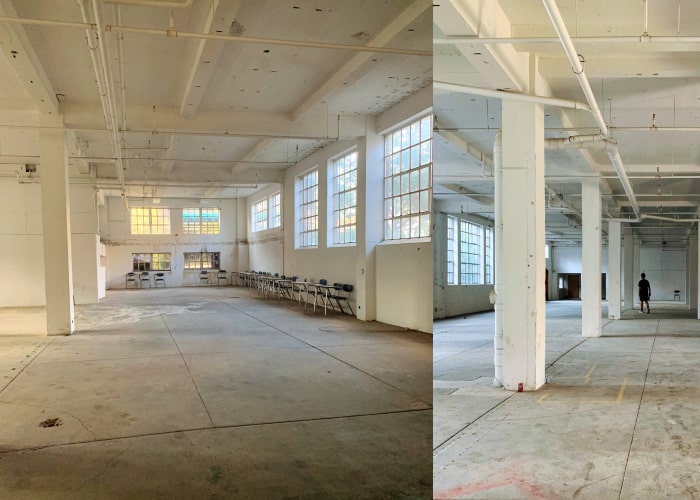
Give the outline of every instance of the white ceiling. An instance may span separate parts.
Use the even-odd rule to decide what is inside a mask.
[[[432,82],[431,38],[432,28],[431,4],[425,0],[181,0],[184,7],[170,8],[139,5],[140,0],[125,2],[96,0],[103,25],[159,30],[159,34],[117,31],[106,32],[97,43],[94,26],[89,30],[74,26],[0,22],[0,169],[18,168],[16,164],[38,162],[38,111],[60,113],[69,132],[70,161],[82,165],[111,194],[118,181],[114,147],[107,129],[91,53],[106,49],[119,125],[119,144],[124,161],[125,183],[130,197],[155,190],[164,197],[202,196],[201,182],[210,183],[205,192],[207,198],[247,196],[270,182],[281,182],[286,168],[334,140],[363,136],[366,115],[377,115]],[[0,16],[80,23],[84,22],[77,0],[0,0]],[[237,36],[244,40],[206,40],[184,36],[189,32]],[[359,50],[360,46],[403,49],[404,54]],[[92,0],[83,1],[89,23],[96,23]],[[178,37],[165,37],[165,31],[171,24],[171,20]],[[315,42],[319,47],[298,46],[295,42]],[[356,48],[331,48],[327,44],[339,44]],[[81,150],[75,142],[85,142]]]
[[[700,187],[700,45],[684,41],[662,41],[653,37],[700,36],[700,3],[690,0],[669,1],[663,0],[557,0],[558,5],[577,50],[605,120],[618,147],[643,215],[655,217],[697,218]],[[586,101],[541,0],[442,0],[434,8],[434,38],[460,37],[519,38],[505,43],[482,43],[477,40],[434,46],[434,80],[496,90],[525,91],[529,56],[535,56],[549,96],[579,101]],[[475,193],[493,195],[491,178],[482,176],[482,157],[475,158],[474,152],[491,157],[494,136],[500,127],[500,100],[436,89],[434,108],[442,141],[435,140],[435,197],[453,201],[460,198],[474,205]],[[567,245],[580,241],[580,219],[575,212],[581,208],[581,176],[600,175],[605,217],[629,217],[633,212],[605,152],[547,151],[545,159],[547,185],[564,199],[567,209],[551,208],[547,209],[547,238]],[[545,106],[545,137],[550,138],[599,132],[590,113]],[[683,246],[693,224],[647,219],[633,226],[644,242]],[[590,41],[585,37],[638,37],[636,41]],[[556,39],[545,43],[533,43],[521,38],[544,37]],[[493,217],[493,206],[478,206],[481,215]],[[562,206],[550,192],[547,199],[550,207]]]

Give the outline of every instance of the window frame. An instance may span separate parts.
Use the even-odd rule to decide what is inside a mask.
[[[460,249],[459,253],[460,257],[460,284],[467,285],[484,285],[483,260],[484,239],[483,234],[484,226],[467,220],[460,219],[460,228],[459,235]]]
[[[253,203],[251,207],[251,220],[252,232],[258,232],[268,230],[268,198],[263,198]]]
[[[135,272],[152,271],[156,272],[165,271],[172,271],[172,263],[171,252],[134,252],[132,255],[132,270]],[[158,265],[154,267],[154,261],[160,263],[167,263],[167,267]],[[154,256],[166,256],[168,257],[161,260],[160,257],[154,259]],[[144,257],[141,262],[136,256]]]
[[[183,252],[184,270],[189,271],[218,270],[221,268],[220,261],[220,256],[221,252]],[[199,267],[192,266],[191,264],[197,262]],[[205,263],[210,265],[206,266],[205,267]],[[193,256],[197,256],[197,258],[193,258]]]
[[[221,210],[217,207],[187,207],[182,209],[182,231],[183,235],[216,235],[220,234],[221,226]],[[205,211],[209,216],[209,212],[216,213],[215,221],[205,220]],[[194,219],[190,221],[186,221],[186,213],[190,212],[189,218]]]
[[[282,216],[281,193],[279,190],[278,192],[274,193],[269,197],[268,210],[268,228],[271,229],[282,227]]]
[[[319,180],[319,175],[320,171],[317,166],[296,177],[297,196],[296,203],[297,210],[296,231],[296,248],[318,248],[319,244],[319,206],[320,202],[319,191],[320,187]]]
[[[410,240],[420,238],[430,238],[432,231],[432,114],[427,114],[384,135],[384,204],[383,208],[384,230],[384,241]]]
[[[494,284],[495,280],[494,269],[494,255],[495,249],[494,245],[495,237],[494,228],[491,226],[483,225],[484,241],[484,284]]]
[[[458,217],[448,215],[446,227],[447,231],[447,266],[446,279],[448,285],[459,285],[459,241],[457,237]]]
[[[170,211],[170,207],[130,207],[130,235],[169,235],[172,233]],[[143,228],[140,230],[137,228]]]
[[[355,246],[357,242],[357,212],[358,162],[358,153],[357,148],[331,159],[329,171],[330,189],[331,223],[329,239],[332,246]]]

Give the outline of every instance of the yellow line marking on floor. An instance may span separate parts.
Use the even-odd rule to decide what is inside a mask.
[[[547,393],[543,395],[535,402],[540,403],[546,398],[549,396],[549,393]]]
[[[619,391],[617,396],[616,403],[620,403],[624,394],[625,389],[628,381],[627,377],[625,377]]]
[[[597,365],[593,365],[589,370],[584,377],[584,382],[587,384],[590,380],[590,378],[592,374],[597,367]]]

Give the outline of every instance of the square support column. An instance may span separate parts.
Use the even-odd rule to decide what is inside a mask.
[[[599,181],[595,179],[582,182],[582,267],[581,290],[582,312],[582,337],[600,337],[602,332],[601,323],[602,308],[601,303],[602,299],[601,286],[601,260],[602,246],[601,213],[602,207]]]
[[[502,247],[508,254],[501,260],[503,292],[503,385],[505,389],[518,390],[521,383],[523,390],[534,391],[545,383],[545,271],[546,261],[544,253],[545,242],[544,177],[544,134],[542,105],[503,101],[503,113],[502,194]]]
[[[608,224],[608,281],[609,286],[608,299],[608,319],[620,319],[621,315],[621,223],[613,221]]]
[[[74,314],[69,196],[68,166],[64,135],[61,120],[52,116],[44,116],[41,121],[42,125],[58,128],[43,128],[39,130],[40,150],[40,172],[42,211],[42,219],[47,329],[48,335],[70,335],[74,330]]]
[[[639,238],[635,236],[634,241],[634,272],[632,282],[633,300],[638,301],[638,282],[641,278],[640,273],[645,271],[641,269],[641,261],[640,257],[641,249],[641,242]]]
[[[693,230],[690,235],[689,242],[688,257],[688,283],[685,300],[687,301],[689,309],[695,308],[698,301],[698,234]]]
[[[634,279],[635,276],[634,271],[634,240],[633,233],[631,228],[626,228],[624,236],[624,310],[630,310],[634,309],[634,299],[636,287]]]
[[[377,319],[377,289],[376,248],[383,238],[384,223],[383,219],[384,187],[384,171],[383,167],[384,157],[384,137],[374,132],[374,124],[368,119],[366,137],[358,143],[357,198],[366,202],[357,205],[357,257],[355,267],[355,277],[356,289],[354,294],[356,302],[356,315],[358,319],[365,321],[372,321]],[[432,287],[430,293],[426,293],[425,301],[430,301],[430,308],[432,312]]]

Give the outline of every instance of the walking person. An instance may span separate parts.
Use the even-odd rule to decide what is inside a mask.
[[[646,278],[645,273],[641,273],[641,279],[638,284],[639,297],[640,303],[640,313],[644,313],[644,304],[646,301],[647,308],[647,312],[649,315],[650,311],[649,301],[651,294],[651,289],[650,282]]]

